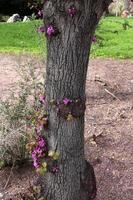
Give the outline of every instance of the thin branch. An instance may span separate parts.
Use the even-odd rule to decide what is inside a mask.
[[[106,88],[104,89],[105,91],[106,92],[112,96],[114,98],[120,101],[121,100],[107,89]]]

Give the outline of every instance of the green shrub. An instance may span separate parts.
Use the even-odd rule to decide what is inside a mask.
[[[20,79],[16,85],[5,100],[0,103],[0,161],[1,165],[6,164],[20,164],[25,163],[25,161],[29,159],[29,156],[27,152],[26,147],[28,136],[28,135],[34,128],[32,124],[32,120],[29,119],[29,116],[31,116],[35,114],[39,106],[39,104],[38,95],[42,93],[44,86],[44,77],[42,77],[42,74],[44,73],[44,69],[41,67],[37,67],[35,63],[34,64],[30,62],[29,63],[22,65],[19,64],[19,68],[17,71],[20,78]],[[16,90],[18,92],[13,92]],[[43,73],[42,72],[43,69]]]

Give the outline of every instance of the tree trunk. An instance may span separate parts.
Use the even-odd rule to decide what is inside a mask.
[[[80,1],[62,0],[54,1],[46,1],[44,5],[44,16],[45,26],[47,30],[48,25],[52,23],[59,31],[57,35],[52,37],[47,37],[47,46],[48,52],[46,72],[46,93],[47,107],[49,118],[48,140],[50,149],[56,150],[61,154],[58,162],[59,172],[55,174],[50,173],[46,173],[43,178],[44,194],[46,200],[88,200],[95,196],[96,192],[96,183],[93,169],[89,162],[85,161],[84,150],[84,110],[82,111],[82,115],[70,121],[68,121],[59,115],[58,110],[51,106],[49,103],[52,99],[59,101],[65,98],[74,99],[80,99],[84,104],[85,100],[85,86],[88,62],[91,43],[95,28],[98,22],[100,17],[104,11],[107,4],[103,1],[92,1],[84,0]],[[67,12],[68,8],[72,5],[76,6],[77,11],[76,15],[72,17]]]
[[[125,10],[129,11],[130,1],[132,0],[124,0],[124,10]]]

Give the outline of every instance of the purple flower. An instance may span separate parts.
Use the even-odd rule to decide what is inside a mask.
[[[63,102],[66,106],[67,105],[73,101],[67,98],[65,98],[64,100],[63,98]]]
[[[40,95],[39,98],[40,103],[45,104],[45,96],[44,95]]]
[[[68,14],[72,17],[73,17],[77,14],[77,10],[75,6],[71,6],[68,10]]]
[[[34,160],[33,164],[36,169],[39,168],[39,164],[37,160]]]
[[[52,171],[50,172],[54,173],[58,173],[59,171],[59,167],[57,166],[53,166],[52,169]]]
[[[41,146],[41,148],[45,146],[46,144],[45,140],[41,137],[38,138],[38,144],[40,148]]]
[[[42,26],[38,28],[37,31],[39,33],[44,33],[45,31],[45,30],[44,26]]]
[[[38,157],[42,157],[43,153],[43,150],[39,147],[38,146],[37,151]]]
[[[41,17],[43,17],[43,10],[39,10],[38,12],[38,16]]]
[[[47,35],[50,36],[54,36],[56,33],[57,32],[55,27],[53,25],[49,25],[47,28]]]
[[[92,41],[94,43],[98,42],[97,41],[97,40],[96,36],[93,36]]]
[[[47,146],[45,138],[42,136],[40,134],[36,140],[37,144],[35,148],[33,150],[31,154],[33,160],[33,164],[36,169],[40,167],[41,159],[46,156],[47,150]]]
[[[130,6],[133,6],[133,1],[130,1],[129,5],[130,3]]]
[[[33,150],[32,155],[32,159],[35,160],[36,158],[36,154]]]
[[[43,153],[43,151],[40,147],[36,147],[32,153],[32,158],[34,159],[38,157],[42,157]]]

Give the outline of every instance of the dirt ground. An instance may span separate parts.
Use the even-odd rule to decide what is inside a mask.
[[[86,158],[94,165],[97,181],[98,192],[97,195],[96,200],[132,200],[133,198],[133,146],[133,60],[123,60],[101,59],[90,60],[86,86],[86,93],[87,101],[85,131],[85,148]],[[11,170],[7,168],[0,171],[0,199],[9,199],[19,192],[23,192],[27,189],[29,182],[36,178],[31,168],[15,169],[12,171],[11,178],[5,190],[4,188]],[[18,65],[18,56],[0,54],[0,98],[4,98],[7,94],[10,87],[18,80],[18,76],[14,70],[14,66]],[[2,198],[2,194],[6,194],[6,197]],[[42,65],[37,60],[37,64]]]

